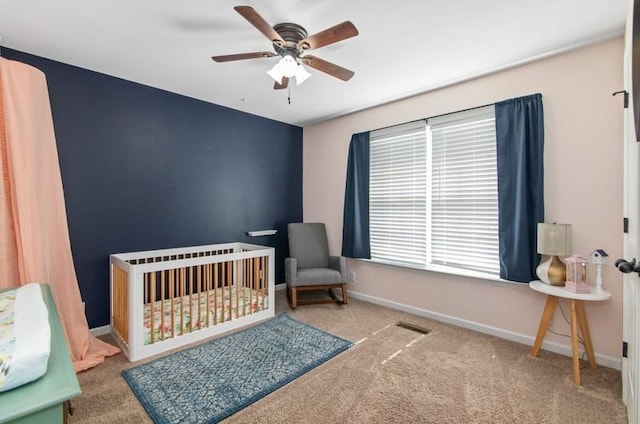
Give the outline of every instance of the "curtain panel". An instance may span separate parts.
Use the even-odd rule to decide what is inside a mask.
[[[35,68],[21,63],[0,58],[0,170],[3,178],[0,202],[0,288],[16,287],[33,282],[49,284],[53,295],[76,372],[92,367],[102,362],[106,356],[118,353],[119,349],[101,341],[90,334],[83,308],[71,251],[61,176],[47,85],[45,75]]]
[[[370,258],[369,194],[370,141],[369,131],[352,135],[349,150],[345,193],[343,223],[342,256],[354,258]]]
[[[536,247],[537,233],[537,223],[544,221],[544,170],[543,163],[544,141],[544,124],[542,94],[535,94],[495,103],[497,158],[499,221],[499,244],[500,278],[518,282],[527,282],[537,279],[535,270],[540,260]]]

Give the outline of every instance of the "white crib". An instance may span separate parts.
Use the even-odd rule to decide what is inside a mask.
[[[135,361],[274,316],[274,248],[242,243],[221,244],[110,255],[111,281],[111,327],[113,336],[130,361]]]

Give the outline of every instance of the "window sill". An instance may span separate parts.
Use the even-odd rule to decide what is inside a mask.
[[[492,274],[476,271],[438,265],[428,265],[425,267],[415,266],[388,261],[368,259],[355,259],[362,261],[377,264],[397,267],[416,270],[466,277],[489,281],[522,285],[523,283],[502,279],[498,276]]]

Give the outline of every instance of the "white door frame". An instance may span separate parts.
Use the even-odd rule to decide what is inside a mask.
[[[629,97],[629,105],[624,114],[624,214],[628,221],[628,231],[624,236],[624,258],[629,261],[633,258],[640,261],[640,143],[636,143],[635,124],[633,114],[633,97],[639,93],[632,93],[632,49],[633,27],[633,10],[634,0],[629,0],[627,24],[625,34],[624,73],[624,85]],[[637,310],[640,303],[640,276],[635,272],[624,274],[623,283],[623,339],[627,344],[627,357],[622,360],[623,399],[627,407],[629,424],[640,424],[639,401],[640,384],[638,373],[640,369],[640,351],[638,344],[638,332],[640,328],[640,315]]]

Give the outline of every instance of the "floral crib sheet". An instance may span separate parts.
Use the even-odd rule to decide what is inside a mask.
[[[228,287],[222,287],[208,292],[209,301],[207,306],[207,292],[201,292],[199,300],[197,294],[173,298],[173,312],[174,320],[172,329],[171,322],[171,299],[165,299],[162,307],[162,301],[153,302],[153,326],[154,342],[171,338],[178,335],[189,333],[207,327],[207,315],[209,327],[226,321],[268,309],[268,295],[247,287],[240,287],[236,291],[236,286],[232,286],[230,291]],[[151,344],[151,303],[145,303],[144,308],[144,345]],[[164,320],[161,319],[164,311]]]

